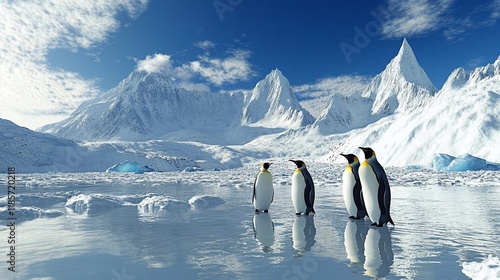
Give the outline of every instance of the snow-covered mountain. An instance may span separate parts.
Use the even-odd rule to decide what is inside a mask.
[[[428,103],[437,90],[419,64],[414,54],[412,49],[406,39],[404,39],[401,47],[396,57],[386,66],[385,70],[376,76],[366,90],[361,95],[374,101],[370,112],[374,115],[378,115],[385,116],[394,113],[407,112],[413,109],[424,105]]]
[[[408,42],[404,40],[399,52],[379,75],[363,90],[359,90],[349,95],[333,94],[328,104],[316,120],[301,106],[288,81],[278,69],[274,70],[255,86],[253,90],[243,93],[213,93],[188,91],[177,87],[170,77],[164,74],[134,71],[115,88],[103,95],[83,104],[66,120],[47,127],[44,130],[65,138],[104,142],[86,145],[96,150],[108,151],[112,146],[114,150],[150,158],[171,156],[188,158],[212,167],[234,168],[256,160],[289,157],[311,160],[341,161],[339,153],[359,153],[358,146],[372,146],[382,164],[395,166],[418,165],[430,165],[436,152],[457,156],[467,153],[494,162],[500,162],[500,151],[496,147],[500,134],[499,122],[500,118],[500,57],[496,62],[468,73],[462,68],[453,71],[439,93],[419,65]]]
[[[115,88],[100,96],[83,104],[69,117],[61,122],[43,127],[41,131],[54,134],[60,137],[89,141],[104,141],[115,140],[132,141],[164,139],[189,140],[201,134],[209,138],[215,135],[225,135],[229,138],[236,134],[233,130],[241,131],[240,126],[289,129],[297,129],[314,121],[313,117],[301,106],[291,91],[290,83],[277,68],[271,72],[265,79],[259,82],[253,90],[247,93],[215,93],[190,91],[177,87],[171,77],[163,73],[151,73],[135,70]]]
[[[286,128],[297,129],[306,125],[313,123],[314,119],[309,112],[302,107],[295,96],[292,92],[289,82],[277,68],[269,74],[262,81],[258,82],[254,89],[250,92],[244,107],[243,112],[242,120],[241,124],[251,126],[260,126],[270,128]]]
[[[493,162],[500,162],[500,151],[497,147],[500,134],[499,122],[500,118],[500,56],[495,62],[484,67],[480,67],[468,74],[461,68],[454,70],[441,90],[433,97],[432,102],[404,114],[393,114],[363,128],[351,131],[342,152],[358,152],[358,147],[362,145],[372,146],[377,152],[382,161],[391,165],[402,166],[414,164],[429,165],[435,153],[445,153],[453,155],[462,155],[468,153]]]
[[[407,112],[424,105],[430,101],[437,90],[429,79],[425,72],[420,66],[408,42],[404,39],[401,47],[398,53],[380,74],[376,75],[365,89],[360,92],[355,92],[349,96],[340,95],[340,94],[333,95],[328,105],[318,117],[313,126],[318,129],[324,135],[335,133],[343,133],[355,128],[363,127],[393,113]]]
[[[104,94],[83,104],[68,118],[58,123],[44,127],[40,130],[66,138],[93,141],[103,141],[115,139],[130,140],[161,139],[161,135],[187,128],[193,128],[215,130],[229,126],[239,116],[243,99],[242,95],[227,93],[213,94],[204,92],[188,91],[177,87],[171,77],[162,73],[148,72],[135,70],[116,87]]]

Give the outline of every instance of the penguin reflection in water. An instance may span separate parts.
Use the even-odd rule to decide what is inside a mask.
[[[295,210],[296,215],[301,215],[302,212],[306,215],[309,215],[309,213],[316,213],[313,207],[315,198],[315,190],[313,181],[311,176],[306,167],[305,163],[300,160],[289,160],[296,164],[297,168],[292,176],[292,183],[291,192],[292,200]]]
[[[252,202],[256,213],[260,212],[258,211],[268,212],[269,209],[274,197],[274,193],[272,177],[271,173],[268,170],[271,164],[266,162],[261,165],[260,170],[256,177],[254,182],[253,191]]]
[[[348,160],[348,164],[345,169],[343,173],[343,193],[344,203],[349,214],[349,218],[354,219],[362,219],[366,215],[366,211],[363,199],[362,189],[360,180],[358,172],[360,165],[358,158],[352,154],[340,154]]]
[[[361,182],[366,210],[369,217],[374,225],[381,227],[388,222],[394,225],[390,214],[391,194],[388,179],[384,170],[377,160],[375,153],[371,148],[365,147],[359,147],[364,153],[365,159],[359,168],[359,177]]]

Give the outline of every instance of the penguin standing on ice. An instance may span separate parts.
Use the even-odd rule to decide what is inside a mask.
[[[359,160],[355,155],[351,154],[340,154],[348,160],[348,164],[345,169],[343,173],[343,196],[345,205],[351,219],[362,219],[366,215],[366,211],[363,199],[361,184],[359,177],[358,170],[360,166]]]
[[[272,176],[268,169],[272,163],[266,163],[261,164],[260,171],[256,177],[254,182],[253,191],[252,202],[256,212],[262,211],[267,212],[273,200],[274,196],[274,192],[273,185]]]
[[[315,190],[313,181],[311,176],[306,167],[305,163],[300,160],[289,160],[296,164],[297,168],[292,176],[292,186],[291,191],[292,201],[295,209],[296,215],[301,215],[302,212],[306,215],[309,215],[309,213],[316,213],[313,207],[315,198]]]
[[[366,210],[369,217],[375,226],[381,227],[388,222],[394,225],[390,214],[391,194],[388,179],[384,170],[377,160],[375,153],[370,147],[359,147],[364,153],[365,159],[359,168],[359,176],[361,183]]]

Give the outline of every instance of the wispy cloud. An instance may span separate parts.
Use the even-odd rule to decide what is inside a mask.
[[[339,94],[347,96],[363,91],[370,82],[372,77],[368,76],[356,75],[343,75],[345,76],[330,77],[321,79],[312,84],[306,84],[295,86],[294,85],[293,90],[302,100],[309,99],[314,99],[318,97],[325,96],[329,97],[333,94]]]
[[[248,58],[249,58],[251,53],[246,50],[234,50],[228,57],[222,58],[213,58],[206,55],[200,56],[198,60],[190,62],[189,66],[192,71],[211,83],[218,86],[235,83],[241,81],[247,81],[253,74]]]
[[[388,38],[396,38],[426,35],[432,32],[439,32],[448,40],[455,40],[464,34],[472,30],[495,24],[500,17],[500,0],[491,0],[486,4],[476,4],[474,8],[459,14],[455,12],[460,9],[456,4],[456,0],[439,0],[435,1],[429,0],[387,0],[380,10],[384,20],[382,23],[382,34]]]
[[[212,41],[207,40],[203,41],[195,42],[194,45],[199,48],[205,50],[207,50],[215,48],[216,44]]]
[[[442,28],[442,26],[446,21],[444,17],[454,0],[440,0],[436,1],[426,0],[389,0],[386,5],[385,14],[387,20],[382,27],[382,32],[388,37],[400,37],[420,35]]]
[[[1,59],[0,68],[0,102],[2,106],[0,117],[12,120],[19,124],[34,128],[52,121],[60,120],[73,110],[83,101],[97,93],[97,89],[93,81],[85,80],[75,73],[49,67],[46,56],[49,50],[61,48],[76,51],[80,48],[87,49],[106,41],[110,33],[115,31],[121,26],[117,18],[119,13],[124,12],[134,19],[145,10],[148,0],[105,0],[89,1],[67,0],[23,1],[0,1],[0,13],[2,17],[0,25],[0,55]]]

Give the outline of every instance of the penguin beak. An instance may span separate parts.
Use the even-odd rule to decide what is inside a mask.
[[[347,160],[347,155],[345,154],[339,154],[342,156],[346,158]]]
[[[290,160],[292,159],[288,160],[296,164],[297,167],[299,167],[298,161],[294,160]]]

